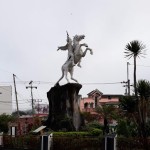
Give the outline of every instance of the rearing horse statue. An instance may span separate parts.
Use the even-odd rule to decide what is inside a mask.
[[[86,43],[82,44],[78,43],[83,39],[84,39],[85,36],[83,35],[75,35],[73,39],[73,46],[72,43],[72,39],[70,38],[68,32],[67,34],[67,44],[64,46],[62,46],[58,47],[58,51],[59,49],[62,50],[68,50],[68,56],[67,60],[63,65],[61,69],[62,70],[62,74],[61,78],[57,81],[55,85],[56,85],[63,79],[64,75],[68,83],[69,81],[67,76],[68,72],[69,72],[71,76],[71,79],[78,83],[79,82],[75,79],[74,79],[73,75],[74,67],[76,64],[80,67],[81,67],[80,62],[81,64],[81,59],[83,56],[84,58],[88,49],[90,52],[90,54],[93,54],[93,52],[91,48],[90,49]],[[83,52],[81,48],[83,46],[87,47],[86,48],[84,52]]]
[[[90,49],[86,43],[80,44],[80,41],[85,38],[85,35],[75,35],[73,39],[73,44],[74,58],[74,63],[78,65],[80,67],[81,67],[81,63],[80,65],[82,57],[85,57],[86,54],[89,49],[91,56],[93,53],[93,52],[91,48]],[[83,46],[87,47],[86,48],[84,52],[83,51],[81,47]]]

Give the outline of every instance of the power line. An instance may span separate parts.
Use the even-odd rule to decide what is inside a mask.
[[[90,82],[92,83],[80,83],[85,85],[92,84],[119,84],[122,82],[101,82],[103,83],[97,82],[92,82],[94,83]],[[34,83],[43,84],[55,84],[55,82],[41,81],[34,81]],[[20,84],[29,83],[29,81],[16,81],[17,84]],[[14,83],[12,82],[0,82],[0,84],[3,83],[7,83],[5,84],[10,83]]]
[[[4,91],[11,93],[9,92],[13,92],[10,90],[5,88],[5,86],[0,86],[0,89],[6,90]]]
[[[137,66],[146,67],[150,67],[150,66],[142,65],[136,65]],[[135,64],[128,64],[130,65],[134,65]]]
[[[13,103],[10,101],[0,101],[0,103]]]
[[[10,74],[14,74],[13,73],[4,69],[0,68],[1,71],[6,72]]]
[[[88,85],[101,84],[121,84],[121,82],[113,82],[109,83],[105,82],[107,83],[81,83],[84,85]]]

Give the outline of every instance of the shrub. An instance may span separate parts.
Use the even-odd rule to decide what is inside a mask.
[[[89,132],[53,132],[54,137],[58,136],[57,137],[59,136],[60,138],[61,136],[64,137],[80,137],[91,136],[91,133]]]
[[[90,136],[88,137],[93,136],[98,136],[102,134],[102,130],[101,129],[91,128],[89,132],[53,132],[54,137],[85,137]]]
[[[90,133],[94,136],[98,136],[103,134],[101,133],[103,133],[101,129],[99,129],[94,128],[92,129],[91,129]]]
[[[98,121],[94,121],[92,122],[91,122],[86,125],[87,129],[90,128],[92,128],[101,129],[102,131],[103,127]]]

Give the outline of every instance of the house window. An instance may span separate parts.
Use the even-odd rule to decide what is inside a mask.
[[[108,99],[111,99],[111,96],[108,96]]]
[[[95,103],[90,103],[90,108],[93,108],[94,104]]]
[[[88,103],[86,103],[88,102],[84,103],[84,109],[88,108]]]
[[[98,103],[98,97],[96,95],[95,100],[95,107],[97,107]]]

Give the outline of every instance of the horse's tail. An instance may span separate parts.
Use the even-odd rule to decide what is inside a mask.
[[[62,69],[62,75],[58,81],[57,81],[55,85],[56,85],[63,79],[64,75],[64,70],[62,65],[61,71]]]

